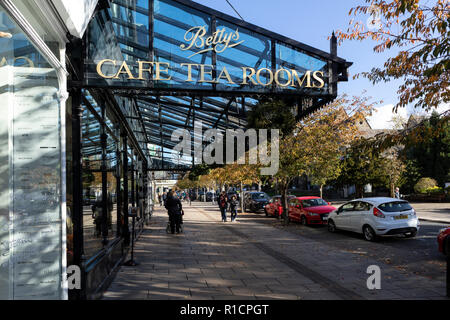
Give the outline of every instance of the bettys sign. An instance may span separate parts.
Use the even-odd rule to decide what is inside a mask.
[[[200,50],[195,53],[189,56],[190,59],[193,55],[202,54],[210,51],[214,51],[217,53],[221,53],[230,48],[236,47],[245,41],[239,41],[240,36],[237,28],[234,32],[227,33],[225,28],[215,31],[211,36],[206,36],[207,32],[206,26],[195,26],[187,31],[184,36],[184,40],[188,43],[180,45],[181,50],[185,51],[190,50],[192,51],[196,49]]]

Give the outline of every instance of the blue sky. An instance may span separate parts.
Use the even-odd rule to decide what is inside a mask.
[[[329,52],[329,42],[328,38],[334,30],[346,30],[350,19],[348,13],[351,8],[363,4],[364,0],[318,0],[314,1],[306,0],[229,0],[246,21],[322,50]],[[347,41],[338,47],[338,55],[343,58],[354,63],[350,70],[350,80],[346,83],[340,83],[338,89],[340,94],[359,95],[365,90],[367,96],[373,97],[374,101],[383,101],[383,106],[370,120],[373,127],[379,128],[388,127],[386,119],[390,119],[392,106],[398,102],[397,91],[401,81],[394,81],[372,85],[367,79],[361,78],[357,80],[352,79],[353,75],[365,71],[369,71],[374,67],[381,67],[389,57],[394,55],[397,51],[388,51],[384,53],[373,53],[375,42],[367,40],[363,42]],[[193,0],[196,2],[233,16],[238,17],[225,0]],[[399,113],[405,116],[413,109],[408,107],[408,110],[400,110]],[[360,17],[360,20],[365,21],[369,17]]]

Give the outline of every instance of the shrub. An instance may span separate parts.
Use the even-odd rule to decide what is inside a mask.
[[[426,193],[431,194],[439,194],[443,193],[444,189],[440,187],[436,186],[430,188],[427,188],[425,191]]]
[[[427,190],[431,188],[437,187],[437,181],[431,178],[421,178],[416,184],[414,187],[414,191],[417,193],[421,193],[422,194],[427,193]]]

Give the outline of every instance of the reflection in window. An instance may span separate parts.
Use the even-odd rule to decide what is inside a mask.
[[[61,269],[62,243],[61,206],[60,125],[58,91],[58,82],[56,72],[8,15],[0,6],[0,143],[2,152],[0,167],[0,299],[61,299]],[[70,235],[71,230],[69,217],[67,229]],[[14,250],[9,249],[14,242]]]
[[[103,247],[102,242],[101,224],[102,212],[102,186],[101,161],[102,151],[100,137],[100,123],[94,115],[88,108],[84,108],[82,123],[82,143],[83,165],[82,181],[83,183],[83,222],[84,244],[85,253],[86,257],[90,257]]]

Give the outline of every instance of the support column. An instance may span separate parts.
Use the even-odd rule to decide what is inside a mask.
[[[136,166],[135,155],[133,151],[132,157],[131,168],[130,167],[131,177],[131,202],[133,207],[137,206],[136,205],[136,181],[135,177],[136,171]]]
[[[102,216],[101,220],[102,242],[104,246],[107,244],[108,228],[108,218],[109,212],[107,188],[107,162],[106,164],[107,156],[107,138],[105,125],[105,121],[106,115],[105,116],[106,109],[104,101],[100,101],[102,123],[100,125],[100,134],[102,154],[101,162],[102,184]]]
[[[82,300],[86,300],[86,294],[85,267],[84,243],[83,230],[83,198],[82,175],[82,118],[83,114],[82,97],[82,93],[81,89],[74,89],[71,94],[72,98],[72,143],[73,191],[73,210],[72,214],[73,230],[73,263],[79,267],[81,271],[81,290],[71,290],[71,299]]]
[[[130,235],[128,223],[128,166],[128,154],[127,145],[128,145],[126,132],[121,134],[123,141],[122,158],[123,164],[122,168],[123,168],[123,211],[124,222],[122,228],[122,235],[124,239],[125,244],[129,246],[130,240]]]
[[[329,62],[330,66],[329,67],[330,76],[329,74],[329,93],[334,96],[337,96],[337,79],[338,81],[337,72],[337,64],[334,62]],[[334,31],[330,40],[330,53],[333,57],[337,57],[337,40]]]
[[[120,148],[120,139],[119,137],[119,141],[116,142],[116,166],[115,175],[116,181],[117,213],[117,228],[116,233],[117,237],[120,237],[122,233],[122,225],[121,221],[122,213],[122,203],[121,180],[121,168],[122,164]],[[120,136],[120,129],[116,129],[116,136]]]
[[[143,207],[144,213],[143,215],[145,220],[144,221],[148,222],[149,219],[148,214],[149,216],[149,211],[148,190],[148,179],[147,162],[143,161],[142,169],[143,179],[143,195],[142,193],[143,199]]]

